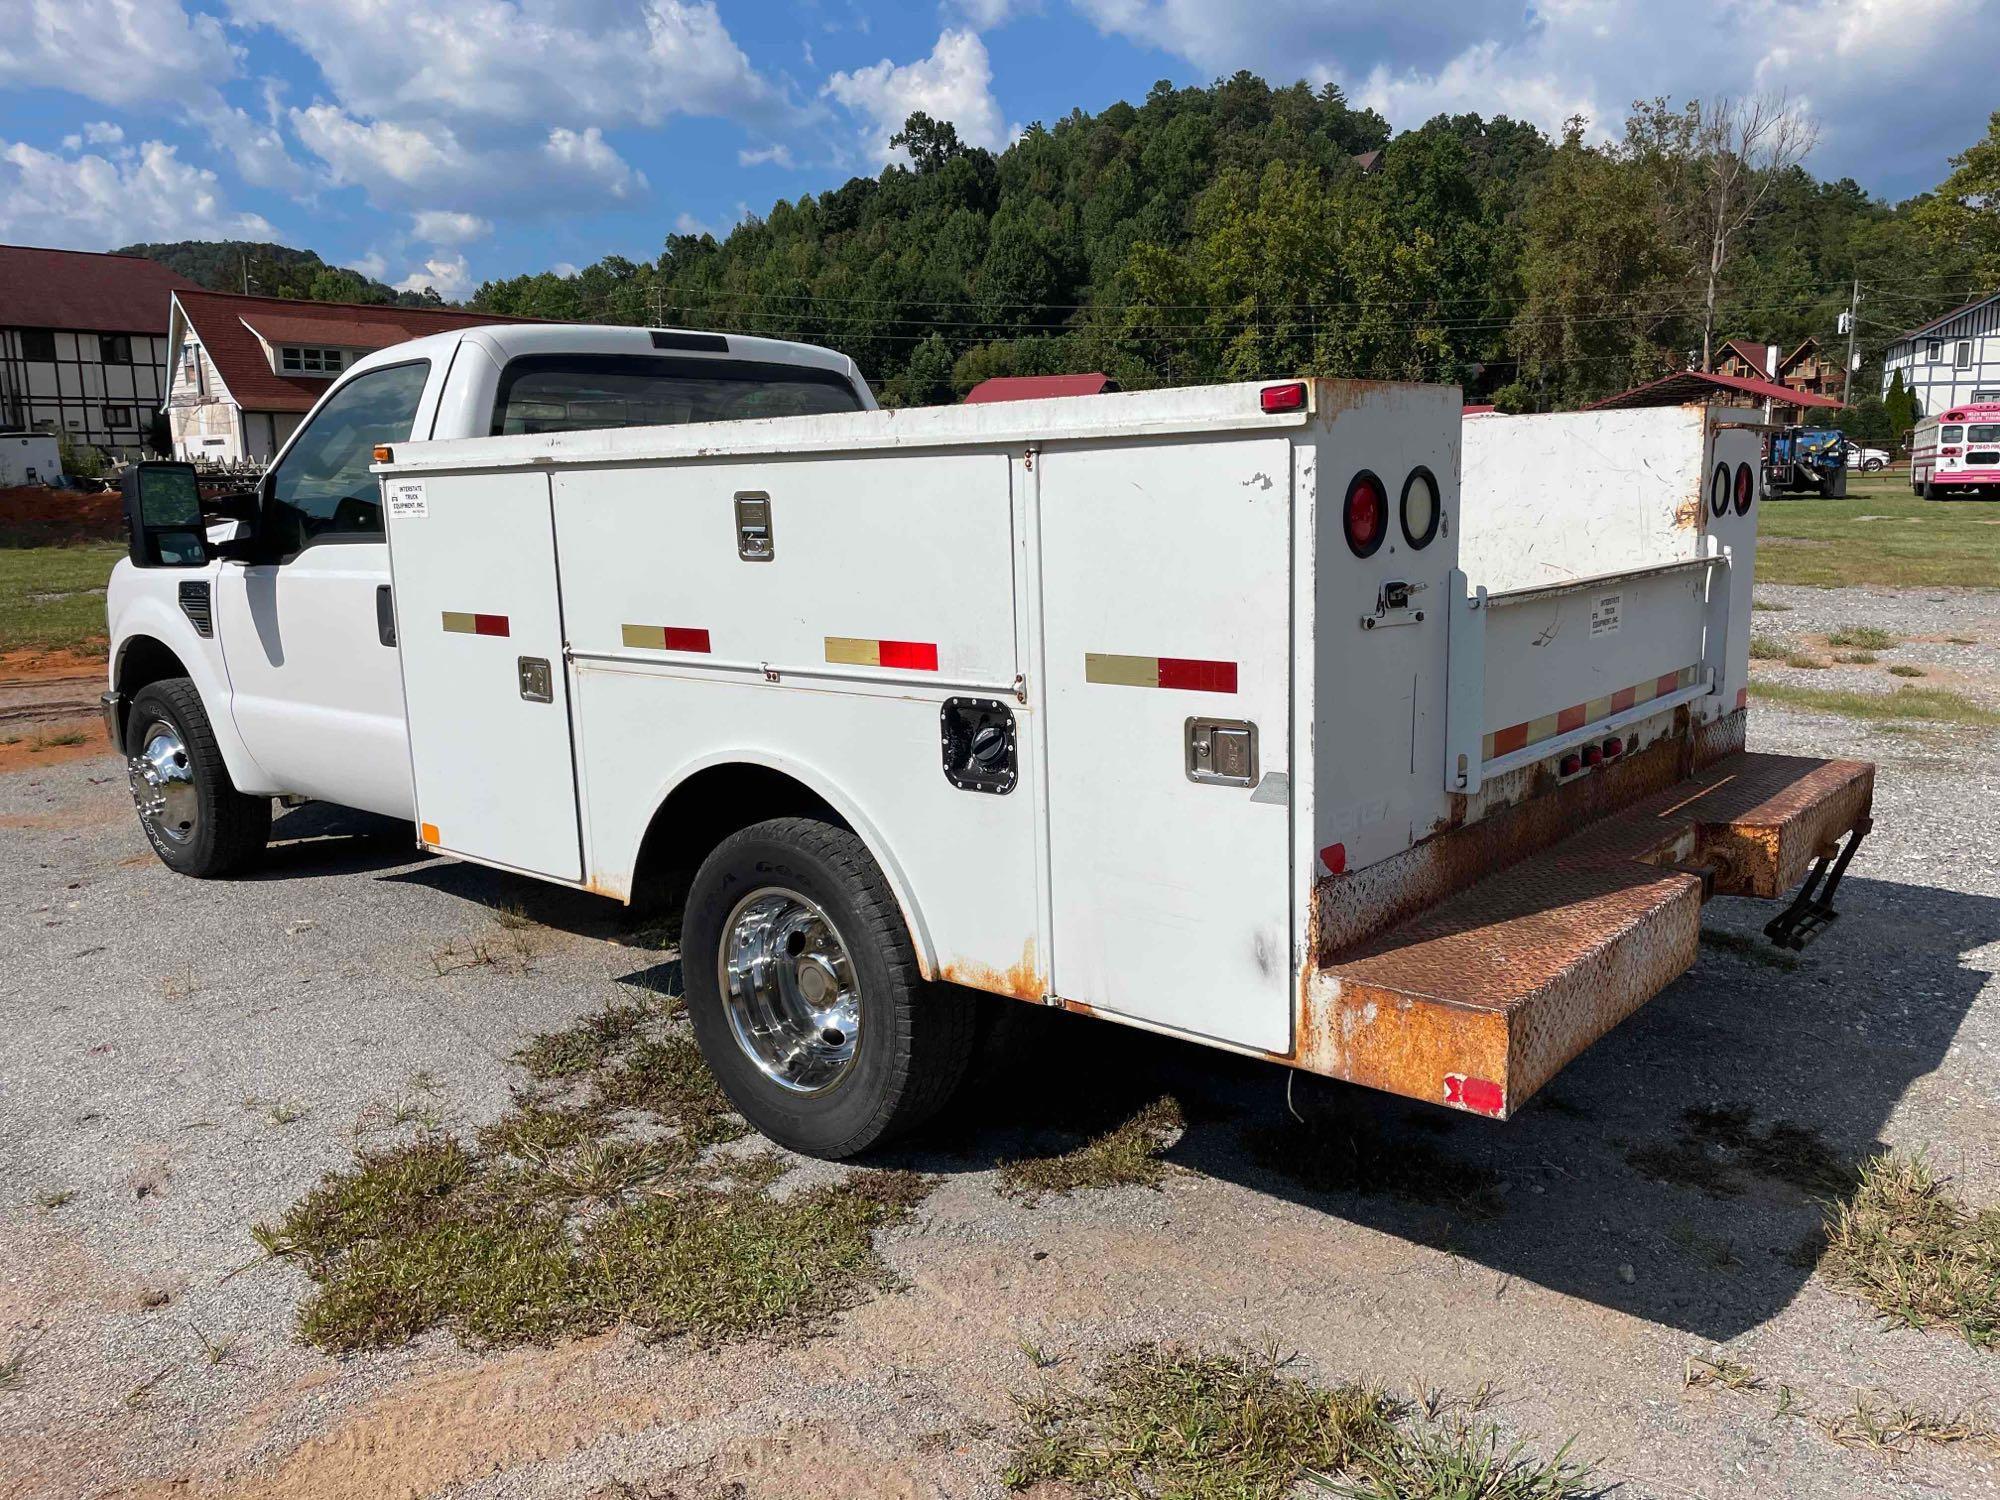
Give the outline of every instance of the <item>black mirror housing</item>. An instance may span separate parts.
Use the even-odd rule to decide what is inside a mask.
[[[148,461],[130,468],[121,479],[128,529],[130,558],[136,567],[201,567],[210,559],[196,470],[191,463]]]

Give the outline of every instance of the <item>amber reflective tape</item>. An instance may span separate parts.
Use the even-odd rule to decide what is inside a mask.
[[[420,841],[427,845],[441,845],[441,838],[437,825],[427,822],[420,824]]]
[[[1226,693],[1237,692],[1238,667],[1236,662],[1170,657],[1136,656],[1101,653],[1085,653],[1085,680],[1090,683]]]
[[[1694,684],[1700,674],[1699,666],[1689,666],[1631,687],[1483,736],[1483,758],[1490,760],[1555,737]]]
[[[510,635],[509,620],[506,615],[455,611],[442,611],[443,628],[446,632],[504,637]]]
[[[622,643],[626,648],[674,651],[707,654],[711,652],[710,634],[706,629],[641,625],[627,623],[621,626]]]
[[[938,652],[936,643],[837,637],[825,637],[825,659],[830,664],[926,671],[938,671]]]

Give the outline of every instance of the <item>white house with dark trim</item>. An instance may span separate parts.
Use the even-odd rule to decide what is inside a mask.
[[[2000,292],[1995,292],[1904,334],[1886,349],[1882,391],[1886,397],[1897,371],[1902,374],[1904,387],[1915,395],[1920,416],[1934,415],[1962,402],[2000,401]]]

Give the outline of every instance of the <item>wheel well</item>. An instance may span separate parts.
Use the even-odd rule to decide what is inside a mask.
[[[123,695],[123,706],[128,709],[132,699],[147,686],[164,679],[188,675],[186,667],[171,649],[156,639],[148,636],[136,636],[126,643],[120,654],[116,681],[117,691]],[[121,721],[119,728],[122,735],[125,726]]]
[[[730,763],[704,768],[676,786],[653,816],[641,843],[631,886],[634,902],[676,911],[702,861],[726,837],[743,828],[774,818],[806,815],[852,831],[850,825],[825,799],[797,779],[768,767],[749,763]]]

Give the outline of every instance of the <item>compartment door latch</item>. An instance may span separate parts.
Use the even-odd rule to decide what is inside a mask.
[[[1188,780],[1199,783],[1249,787],[1258,782],[1257,728],[1253,722],[1189,717],[1186,721],[1185,769]]]

